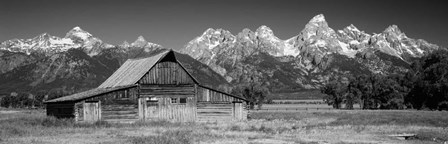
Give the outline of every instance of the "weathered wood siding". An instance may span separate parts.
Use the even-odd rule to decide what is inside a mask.
[[[172,121],[185,122],[191,122],[196,120],[196,112],[195,101],[194,97],[186,97],[188,101],[184,104],[175,104],[171,103],[171,98],[174,98],[172,97],[159,97],[158,100],[158,107],[154,107],[152,108],[156,108],[155,113],[152,113],[155,115],[156,119],[163,119]],[[151,119],[150,113],[147,113],[149,119],[150,117]]]
[[[196,115],[196,111],[195,86],[193,85],[140,85],[140,106],[139,111],[145,115],[139,118],[150,119],[162,119],[174,121],[195,121]],[[174,98],[180,100],[180,98],[186,98],[186,103],[172,103],[171,98]]]
[[[239,99],[215,90],[208,89],[208,88],[199,87],[197,88],[198,102],[243,102],[243,100]]]
[[[138,90],[137,88],[133,88],[129,89],[126,89],[106,94],[85,100],[86,101],[97,101],[101,102],[100,109],[101,120],[112,122],[132,122],[138,120],[138,104],[137,100],[138,96],[137,94]]]
[[[75,118],[75,113],[74,109],[75,103],[73,102],[67,102],[63,103],[47,103],[46,106],[46,112],[48,116],[54,116],[58,118]]]
[[[194,95],[195,93],[195,89],[194,85],[140,85],[139,88],[139,93],[140,97],[147,97],[162,96],[181,95]]]
[[[201,102],[197,103],[197,120],[200,122],[206,122],[225,121],[230,121],[234,120],[234,113],[233,104],[230,102],[219,102],[221,103],[213,102]]]
[[[247,110],[245,101],[240,99],[218,91],[212,89],[201,87],[197,87],[197,96],[198,102],[197,107],[198,117],[198,121],[215,121],[242,120],[246,120],[248,115],[248,110]]]
[[[146,84],[167,85],[179,85],[190,84],[194,84],[193,80],[187,73],[178,63],[170,61],[165,61],[156,64],[139,82],[139,84]]]

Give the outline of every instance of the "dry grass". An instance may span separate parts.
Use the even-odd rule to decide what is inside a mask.
[[[327,111],[279,112],[255,112],[251,114],[252,119],[248,121],[228,123],[175,123],[164,121],[139,122],[132,124],[112,124],[104,122],[99,122],[91,124],[78,124],[69,119],[57,119],[45,116],[42,110],[23,110],[7,111],[3,109],[0,113],[0,143],[126,143],[135,144],[156,143],[161,144],[168,143],[172,144],[191,143],[441,143],[448,141],[447,116],[448,112],[404,111]],[[411,140],[399,140],[387,135],[400,133],[416,133],[417,137]]]

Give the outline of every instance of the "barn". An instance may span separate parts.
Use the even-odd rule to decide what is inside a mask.
[[[247,104],[247,100],[241,97],[224,92],[204,85],[197,81],[178,60],[173,50],[166,50],[148,57],[136,59],[129,59],[105,81],[101,85],[96,88],[86,91],[50,100],[45,102],[47,115],[62,118],[73,118],[77,121],[82,122],[104,121],[113,122],[134,122],[138,120],[165,120],[183,122],[231,121],[245,120],[248,115]]]

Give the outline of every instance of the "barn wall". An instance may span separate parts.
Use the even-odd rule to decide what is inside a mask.
[[[167,85],[177,85],[194,84],[193,80],[187,73],[178,63],[170,61],[165,61],[156,64],[139,82],[139,84],[146,84]]]
[[[198,102],[243,102],[243,100],[236,98],[220,92],[208,89],[209,88],[198,87],[197,91],[198,93]]]
[[[174,121],[195,121],[196,117],[196,108],[195,89],[195,85],[140,85],[140,94],[140,113],[145,115],[140,118],[149,119],[164,119]],[[185,104],[179,102],[181,98],[186,100]],[[177,100],[177,103],[172,102],[172,98]]]
[[[234,113],[233,104],[230,102],[222,102],[218,103],[210,102],[198,102],[197,105],[197,120],[200,122],[206,122],[225,121],[232,121],[234,118]]]
[[[46,112],[48,116],[54,116],[58,118],[75,118],[75,114],[74,107],[75,103],[73,102],[67,102],[63,103],[47,103],[46,106]]]
[[[101,116],[101,120],[109,121],[114,122],[121,122],[134,121],[138,119],[138,94],[137,96],[138,89],[136,88],[131,88],[129,89],[125,89],[117,91],[91,98],[85,100],[79,103],[81,103],[87,101],[98,101],[100,102]],[[77,111],[83,111],[78,109]]]
[[[155,118],[160,119],[164,119],[173,121],[184,122],[191,122],[196,120],[196,110],[195,101],[194,97],[185,97],[186,99],[186,103],[184,104],[178,104],[180,103],[173,104],[171,100],[172,97],[159,97],[157,98],[158,102],[158,107],[156,107],[156,111],[157,112],[153,113]]]
[[[231,96],[227,94],[214,90],[202,87],[198,87],[197,90],[197,111],[198,121],[217,121],[240,120],[246,120],[248,115],[248,110],[245,101]]]

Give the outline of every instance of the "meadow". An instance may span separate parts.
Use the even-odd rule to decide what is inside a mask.
[[[103,122],[89,123],[75,123],[70,119],[59,119],[45,116],[45,110],[0,109],[0,143],[59,143],[101,143],[106,144],[123,143],[136,144],[155,143],[159,144],[202,143],[277,143],[307,143],[311,144],[326,143],[413,143],[432,144],[448,142],[448,111],[428,111],[362,110],[327,110],[305,111],[251,111],[249,120],[240,122],[224,123],[211,122],[207,123],[180,123],[164,121],[153,121],[139,122],[132,124],[115,124]],[[402,140],[389,135],[405,133],[416,134],[416,137],[406,140]]]

